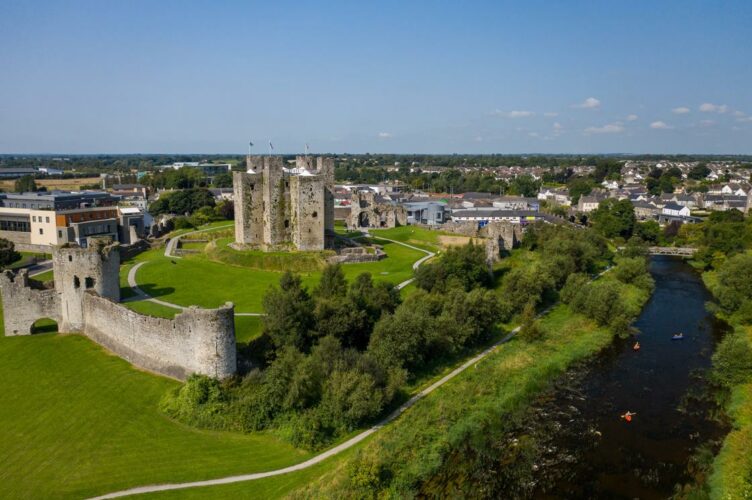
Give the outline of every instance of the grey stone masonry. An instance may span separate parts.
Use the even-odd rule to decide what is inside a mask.
[[[334,161],[330,158],[297,157],[294,168],[286,168],[282,157],[264,157],[248,156],[247,161],[247,172],[234,172],[233,179],[235,214],[235,244],[239,247],[257,248],[268,251],[295,249],[306,251],[323,250],[327,245],[327,232],[334,233],[334,199],[333,195],[334,173]]]
[[[218,378],[230,377],[237,369],[234,323],[234,306],[230,302],[217,309],[188,308],[171,319],[159,318],[143,315],[118,304],[120,296],[119,279],[120,249],[117,244],[98,242],[88,248],[73,246],[58,248],[53,252],[54,289],[39,289],[30,281],[26,269],[16,273],[7,270],[0,275],[0,293],[5,313],[5,335],[29,335],[34,321],[47,317],[58,322],[60,331],[82,333],[138,367],[183,380],[194,372]]]

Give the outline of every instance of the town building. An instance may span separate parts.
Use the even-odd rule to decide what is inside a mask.
[[[127,226],[134,226],[134,230],[128,229],[127,241],[121,240],[122,231],[120,225],[126,220],[121,218],[121,210],[117,205],[118,198],[104,192],[89,191],[79,192],[53,192],[0,194],[0,237],[13,242],[18,250],[29,251],[49,252],[52,247],[69,243],[74,243],[84,248],[88,246],[90,239],[104,237],[116,242],[131,243],[145,234],[143,213],[139,210],[138,214],[132,213],[127,216]]]
[[[446,203],[434,201],[423,201],[419,202],[409,202],[401,204],[407,212],[407,224],[416,224],[439,225],[444,223],[448,218],[448,212]]]

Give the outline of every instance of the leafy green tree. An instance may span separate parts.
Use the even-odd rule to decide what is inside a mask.
[[[744,303],[752,300],[752,259],[752,255],[746,254],[740,254],[732,257],[725,261],[720,267],[717,272],[717,282],[712,290],[722,310],[728,314],[732,314],[738,310]]]
[[[24,192],[33,192],[37,191],[37,188],[34,177],[31,175],[24,175],[16,180],[14,186],[15,192],[23,193]]]
[[[313,303],[299,276],[286,271],[280,279],[279,287],[273,287],[268,290],[263,299],[262,303],[265,314],[263,318],[264,332],[271,338],[276,349],[292,346],[305,351],[310,347],[311,339],[310,331],[314,328],[315,321],[313,310]]]
[[[601,203],[597,209],[591,213],[591,220],[594,228],[605,237],[610,238],[619,236],[623,238],[628,239],[632,234],[636,220],[633,206],[629,200],[623,200],[607,199]]]
[[[542,339],[544,334],[536,318],[535,307],[533,303],[527,303],[525,306],[521,315],[521,324],[519,334],[520,337],[527,342],[534,342]]]
[[[573,206],[577,204],[581,196],[590,194],[594,186],[593,182],[589,179],[584,177],[572,177],[568,183],[568,187]]]
[[[322,298],[343,297],[347,294],[348,286],[340,263],[327,265],[324,269],[318,286],[314,291],[314,296],[318,298]]]
[[[634,226],[633,234],[638,237],[643,241],[652,244],[656,244],[660,240],[661,234],[661,228],[657,221],[649,220],[648,221],[636,223]]]
[[[3,238],[0,238],[0,267],[6,266],[20,259],[21,255],[15,250],[15,246],[13,242]]]
[[[472,242],[463,246],[449,248],[442,257],[435,261],[424,265],[418,268],[415,273],[416,285],[428,291],[435,289],[440,290],[445,290],[449,280],[453,280],[458,283],[467,291],[479,286],[487,287],[492,284],[492,278],[486,258],[485,249],[481,246]]]
[[[219,174],[213,177],[212,182],[212,186],[216,188],[231,188],[233,185],[233,179],[231,173],[222,173],[224,174]]]
[[[711,172],[710,168],[708,167],[706,163],[702,162],[696,165],[689,170],[688,174],[688,178],[700,181],[705,179]]]
[[[509,188],[510,194],[516,194],[521,196],[530,197],[536,196],[540,187],[540,182],[536,180],[530,175],[519,175],[511,181]]]

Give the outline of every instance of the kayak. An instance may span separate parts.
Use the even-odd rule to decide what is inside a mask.
[[[677,333],[679,334],[675,334],[672,336],[672,340],[682,340],[684,337],[682,333]]]

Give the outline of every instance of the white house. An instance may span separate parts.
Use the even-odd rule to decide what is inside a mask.
[[[691,212],[688,207],[680,205],[674,202],[669,202],[664,205],[661,213],[665,215],[684,217],[689,217]]]

